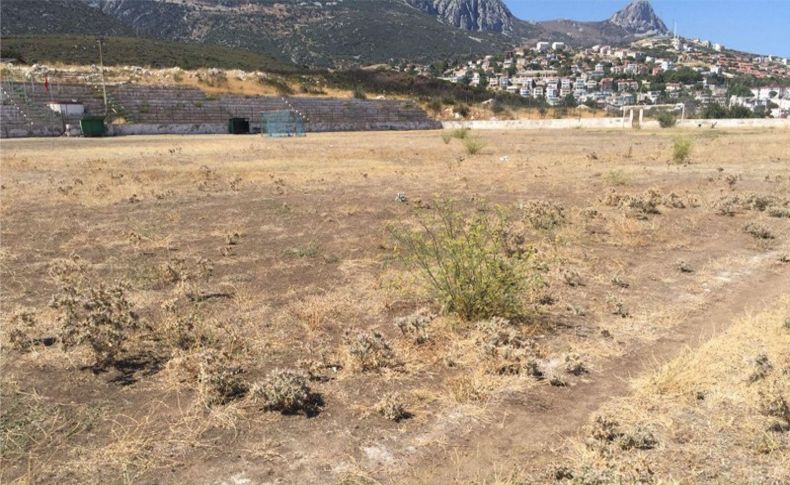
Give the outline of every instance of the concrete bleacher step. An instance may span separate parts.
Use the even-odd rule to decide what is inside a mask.
[[[439,127],[438,122],[429,118],[425,112],[411,103],[395,100],[366,100],[319,97],[304,97],[246,96],[231,94],[209,96],[199,89],[187,87],[128,84],[107,85],[108,103],[116,117],[123,117],[127,123],[166,125],[225,125],[231,117],[246,117],[254,124],[260,123],[262,112],[286,110],[294,111],[303,119],[306,131],[336,131],[386,129],[422,129]],[[55,97],[75,100],[84,104],[89,114],[99,114],[104,112],[103,100],[94,85],[65,83],[54,87]],[[29,88],[28,101],[39,109],[51,111],[45,106],[53,96],[44,90],[42,85],[32,84]],[[8,118],[9,122],[16,122],[10,111],[4,110],[4,118]]]

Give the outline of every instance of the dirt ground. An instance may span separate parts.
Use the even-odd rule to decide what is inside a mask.
[[[0,257],[3,325],[0,481],[7,483],[468,483],[633,483],[636,474],[646,483],[716,483],[744,478],[755,483],[787,483],[788,430],[779,429],[718,427],[716,447],[708,446],[714,423],[760,415],[756,387],[748,387],[754,359],[764,352],[771,363],[757,385],[789,400],[787,296],[790,279],[790,130],[746,130],[516,131],[465,134],[483,143],[480,153],[468,154],[462,141],[436,131],[326,134],[284,139],[247,136],[134,137],[106,139],[2,140]],[[414,221],[418,210],[431,212],[446,197],[468,215],[500,208],[530,217],[537,201],[549,202],[557,224],[528,224],[522,229],[534,251],[540,282],[529,296],[529,315],[516,329],[541,373],[504,369],[501,348],[488,348],[484,325],[445,313],[418,274],[400,259],[389,228]],[[79,267],[79,285],[94,289],[119,282],[138,323],[113,366],[95,366],[85,345],[64,349],[61,340],[63,273]],[[205,355],[220,351],[229,361],[227,374],[253,385],[278,369],[296,369],[308,375],[314,404],[310,412],[284,413],[265,410],[245,390],[222,403],[205,401]],[[659,444],[631,455],[609,443],[596,447],[586,438],[600,413],[616,417],[624,428],[642,420],[652,428]],[[738,390],[747,397],[737,402],[712,399],[693,422],[686,419],[696,402],[655,387],[680,365],[722,395]],[[354,356],[353,335],[372,330],[389,344],[386,363],[365,368]],[[432,315],[424,342],[409,337],[394,322],[421,310]],[[381,416],[379,402],[395,393],[406,410],[398,421]],[[691,139],[691,154],[686,164],[672,161],[676,138]],[[27,349],[14,348],[12,331],[22,322],[33,339]],[[189,344],[174,344],[172,328],[188,328]],[[710,370],[728,359],[740,370],[736,374]],[[721,463],[744,456],[737,474]],[[685,393],[700,390],[685,380]],[[679,455],[694,463],[677,466]],[[631,468],[613,470],[613,461]]]

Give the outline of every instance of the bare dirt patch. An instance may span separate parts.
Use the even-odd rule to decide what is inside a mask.
[[[607,399],[630,392],[623,379],[717,332],[753,299],[789,292],[790,222],[783,215],[790,193],[789,133],[777,130],[702,133],[692,139],[694,150],[686,165],[672,162],[672,133],[574,132],[479,133],[484,148],[473,154],[452,137],[446,144],[438,132],[320,134],[297,140],[214,136],[2,141],[2,219],[3,341],[2,480],[80,482],[286,481],[291,482],[492,480],[511,475],[527,459],[535,465],[526,475],[541,482],[550,450],[577,432]],[[412,227],[451,197],[463,219],[503,217],[496,264],[509,264],[530,282],[507,296],[518,300],[511,315],[462,318],[445,305],[421,272],[405,264],[391,227]],[[70,310],[82,337],[63,349],[64,318]],[[751,223],[769,230],[772,238],[757,237],[743,228]]]

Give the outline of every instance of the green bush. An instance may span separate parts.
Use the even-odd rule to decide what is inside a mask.
[[[463,142],[466,152],[470,155],[475,155],[479,153],[485,146],[484,142],[478,138],[472,137],[468,137],[463,140]]]
[[[673,151],[672,158],[675,163],[686,163],[688,160],[691,152],[692,146],[692,140],[687,138],[679,137],[674,139],[673,144]]]
[[[469,129],[467,128],[461,128],[453,130],[450,134],[452,138],[454,138],[462,140],[466,138],[468,138],[467,137],[469,133]]]
[[[661,112],[657,117],[657,119],[661,128],[670,128],[675,126],[677,121],[676,117],[672,113],[666,112]]]
[[[440,112],[442,109],[442,103],[440,99],[434,98],[427,103],[427,107],[431,112],[436,113]]]
[[[469,115],[470,111],[470,109],[468,105],[464,104],[459,104],[455,106],[453,112],[465,118]]]
[[[355,85],[353,89],[353,98],[363,100],[367,99],[367,97],[366,93],[364,89],[361,85]]]
[[[507,243],[508,221],[503,213],[478,213],[468,216],[457,209],[451,201],[440,200],[435,203],[435,210],[419,215],[417,229],[402,226],[389,228],[395,240],[398,254],[409,266],[417,270],[437,298],[441,301],[443,310],[469,320],[489,319],[496,316],[510,318],[523,315],[525,293],[528,289],[529,277],[533,270],[529,267],[532,251],[510,251]]]

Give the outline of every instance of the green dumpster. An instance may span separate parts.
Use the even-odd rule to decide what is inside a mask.
[[[105,122],[105,118],[100,116],[84,116],[79,123],[84,137],[100,137],[104,135],[106,130],[104,122]]]
[[[228,126],[228,132],[231,134],[250,134],[250,124],[248,118],[238,118],[234,117],[229,119]]]

